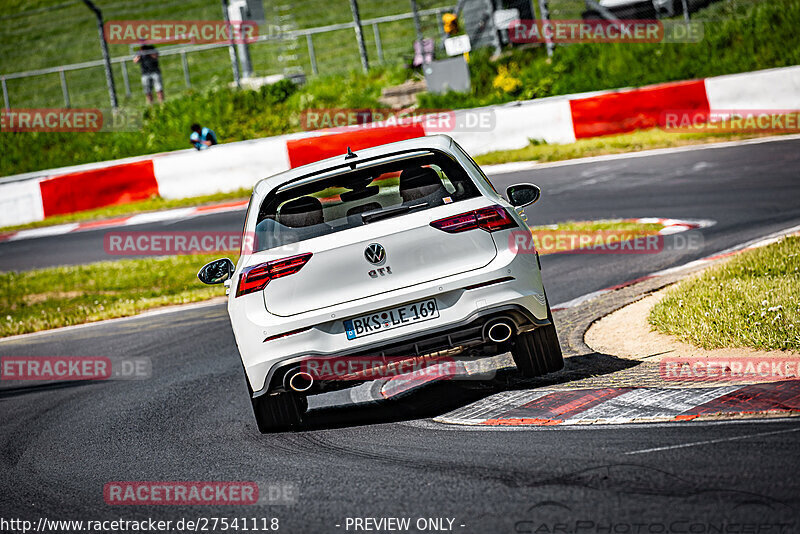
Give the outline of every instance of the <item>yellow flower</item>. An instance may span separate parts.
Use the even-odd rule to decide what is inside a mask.
[[[508,67],[504,66],[500,66],[498,69],[498,73],[493,82],[493,87],[507,93],[513,93],[517,91],[521,88],[522,84],[521,80],[513,76],[509,71]]]

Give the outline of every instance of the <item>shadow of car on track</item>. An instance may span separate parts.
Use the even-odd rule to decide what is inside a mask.
[[[532,379],[522,378],[514,368],[499,369],[492,380],[466,380],[448,377],[422,384],[399,395],[384,399],[375,399],[363,402],[345,402],[312,408],[306,413],[301,427],[297,431],[309,431],[434,418],[501,392],[505,391],[537,389],[610,374],[637,366],[642,362],[599,353],[591,353],[564,358],[565,367],[560,371]],[[380,390],[380,382],[375,382],[377,389]]]

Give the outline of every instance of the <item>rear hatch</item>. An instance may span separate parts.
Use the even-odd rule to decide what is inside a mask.
[[[297,243],[297,253],[312,253],[311,258],[297,273],[270,281],[263,292],[267,310],[275,315],[288,316],[324,308],[482,268],[496,257],[497,251],[491,234],[479,229],[458,233],[447,233],[430,225],[431,220],[451,216],[488,205],[487,199],[480,197],[432,209],[413,212],[303,241]],[[384,258],[374,263],[367,259],[366,249],[373,244],[380,245],[384,251]]]

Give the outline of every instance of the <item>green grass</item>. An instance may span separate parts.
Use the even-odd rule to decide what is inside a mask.
[[[739,134],[723,132],[690,132],[681,133],[666,131],[659,128],[647,129],[630,133],[583,139],[567,144],[549,144],[533,139],[528,146],[518,149],[498,151],[474,157],[479,165],[486,165],[520,161],[530,161],[549,162],[602,155],[632,152],[650,149],[667,148],[716,142],[730,141],[774,135],[776,133],[763,133]]]
[[[147,200],[124,204],[110,206],[68,214],[52,216],[46,219],[25,224],[0,228],[0,233],[76,222],[94,221],[142,213],[183,207],[198,206],[239,199],[244,200],[249,198],[251,191],[247,189],[240,189],[236,191],[181,199],[165,199],[157,196]]]
[[[205,286],[196,279],[196,273],[203,264],[224,254],[210,256],[200,255],[100,262],[81,266],[61,267],[22,272],[0,273],[0,307],[3,311],[0,321],[0,337],[137,314],[148,309],[168,305],[190,303],[208,299],[225,294],[220,286]]]
[[[595,244],[596,240],[610,245],[612,238],[616,242],[628,241],[649,235],[657,234],[663,227],[660,223],[641,223],[633,221],[619,220],[600,220],[598,221],[570,221],[549,225],[535,226],[531,228],[536,249],[542,255],[564,252],[575,249],[571,245],[578,242],[582,236],[589,236],[592,242],[588,246]],[[543,242],[547,237],[563,236],[564,240],[548,239],[546,248]]]
[[[218,253],[213,255],[186,255],[101,262],[78,266],[48,268],[29,271],[0,273],[0,337],[7,336],[132,315],[157,307],[201,301],[225,294],[220,286],[205,286],[197,280],[196,273],[203,264],[226,254]],[[573,222],[536,228],[588,231],[618,229],[640,234],[652,231],[656,225],[645,225],[619,221]],[[235,262],[237,258],[235,253],[229,256]]]
[[[628,231],[643,235],[661,230],[663,225],[656,223],[642,223],[634,221],[608,219],[610,220],[584,221],[567,221],[551,225],[531,226],[532,231],[545,230],[574,231],[579,232],[612,231]]]
[[[658,331],[678,336],[682,340],[707,349],[731,347],[750,347],[755,349],[800,351],[800,237],[792,236],[772,245],[742,253],[720,266],[710,269],[699,276],[678,284],[651,310],[649,321]]]

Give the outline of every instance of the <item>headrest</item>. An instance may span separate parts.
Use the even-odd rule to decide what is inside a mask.
[[[417,167],[403,170],[399,178],[399,193],[404,202],[416,200],[438,192],[442,193],[446,192],[439,176],[434,169],[427,167]]]
[[[304,196],[283,204],[280,208],[278,216],[278,222],[285,226],[296,228],[311,226],[323,223],[324,221],[321,201],[315,197]]]

